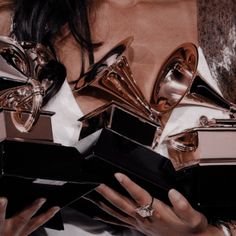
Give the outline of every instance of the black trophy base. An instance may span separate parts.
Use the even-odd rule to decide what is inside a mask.
[[[156,153],[150,149],[107,128],[103,128],[98,132],[94,133],[93,137],[89,136],[84,140],[91,143],[90,147],[83,151],[86,162],[85,168],[87,173],[91,172],[97,175],[97,181],[108,185],[123,194],[127,194],[114,177],[114,173],[119,172],[126,174],[134,181],[145,189],[153,196],[170,205],[167,192],[172,188],[179,190],[189,201],[195,209],[205,214],[209,220],[213,221],[217,219],[226,220],[236,220],[236,194],[234,188],[234,184],[236,177],[236,165],[198,165],[189,167],[179,171],[175,170],[170,160]],[[92,191],[92,197],[97,197]],[[88,213],[93,215],[93,211]]]
[[[86,115],[80,119],[83,127],[80,134],[80,139],[82,139],[102,128],[106,127],[118,133],[144,145],[151,147],[156,141],[158,131],[159,133],[160,126],[143,117],[139,115],[139,112],[135,113],[126,107],[126,106],[114,101],[111,102]]]
[[[1,169],[0,182],[0,196],[8,197],[7,217],[10,217],[30,204],[38,198],[46,198],[47,200],[40,211],[44,211],[53,206],[58,206],[62,208],[73,202],[92,190],[98,185],[84,181],[90,178],[83,171],[83,162],[78,152],[75,148],[58,145],[51,143],[28,142],[8,140],[5,140],[0,143],[0,165]],[[58,213],[54,218],[46,224],[47,227],[57,229],[63,229],[60,213]]]
[[[80,141],[87,143],[92,141],[90,147],[83,154],[85,159],[86,159],[84,167],[87,173],[92,173],[97,176],[96,180],[100,183],[105,183],[118,191],[126,194],[128,194],[121,190],[123,189],[117,181],[114,176],[115,173],[120,172],[126,174],[134,181],[142,186],[154,196],[169,204],[168,195],[168,191],[176,185],[175,180],[175,171],[169,159],[166,158],[153,151],[149,148],[123,136],[108,128],[104,128],[93,134],[93,137],[88,137]],[[79,141],[77,148],[81,149]]]
[[[208,217],[209,220],[236,220],[236,193],[234,189],[235,182],[236,176],[236,164],[234,165],[199,165],[187,168],[178,172],[177,177],[178,175],[177,181],[179,186],[179,190],[184,194],[194,207]]]

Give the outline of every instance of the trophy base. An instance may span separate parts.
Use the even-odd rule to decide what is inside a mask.
[[[194,208],[198,210],[208,217],[209,220],[236,220],[236,194],[234,188],[236,176],[236,158],[234,165],[198,165],[191,167],[186,168],[177,172],[177,178],[178,188],[186,197],[190,201]]]
[[[111,129],[116,132],[131,139],[144,145],[152,147],[157,141],[157,137],[160,131],[160,126],[152,122],[138,113],[139,112],[135,113],[126,107],[126,106],[114,101],[107,104],[88,114],[82,117],[80,120],[82,123],[82,129],[80,135],[80,140],[99,130],[105,127]]]
[[[108,128],[104,128],[100,130],[80,141],[77,146],[78,150],[83,150],[80,146],[82,142],[90,143],[90,147],[84,151],[85,163],[84,170],[88,173],[93,173],[97,176],[96,180],[101,183],[104,183],[121,193],[127,195],[127,193],[114,178],[114,173],[119,172],[126,174],[135,182],[148,191],[152,196],[157,198],[170,205],[167,192],[172,188],[177,188],[189,201],[195,209],[205,214],[210,221],[218,219],[223,220],[236,220],[236,194],[233,188],[236,177],[236,158],[235,164],[227,165],[218,164],[206,165],[192,165],[177,171],[174,168],[170,160],[162,156],[148,148]],[[90,196],[100,199],[93,191]],[[93,211],[88,213],[93,215]]]
[[[176,170],[178,170],[199,164],[200,166],[207,165],[235,165],[236,161],[236,146],[234,142],[236,138],[236,126],[222,126],[216,127],[196,127],[174,135],[168,137],[167,141],[166,141],[170,158]]]
[[[108,128],[104,128],[81,140],[76,147],[80,152],[82,149],[81,144],[86,143],[87,146],[90,141],[90,148],[87,148],[82,154],[86,161],[85,160],[84,170],[88,173],[92,173],[97,176],[97,182],[104,183],[110,186],[120,192],[126,194],[123,189],[114,177],[115,172],[120,172],[128,175],[131,179],[145,188],[151,195],[160,199],[165,202],[169,203],[167,192],[176,185],[175,180],[175,171],[169,159],[168,159],[153,151],[149,148],[126,137]]]
[[[53,142],[53,138],[51,120],[51,116],[55,113],[49,112],[43,112],[41,113],[37,122],[34,126],[32,130],[29,132],[20,132],[15,126],[15,125],[12,120],[11,115],[16,111],[12,110],[9,110],[0,108],[0,141],[6,139],[15,139],[17,136],[17,139],[38,140]],[[28,116],[27,112],[22,112],[22,117],[26,117]]]
[[[79,153],[75,148],[58,145],[51,143],[46,143],[23,141],[3,140],[0,144],[0,166],[1,170],[0,179],[0,196],[8,197],[7,217],[10,217],[30,204],[38,198],[46,198],[47,200],[40,211],[44,211],[53,206],[58,206],[62,208],[78,199],[95,188],[98,184],[88,182],[89,176],[83,172],[83,161]],[[46,225],[47,227],[57,229],[63,229],[60,213],[58,213],[53,220],[49,221]]]
[[[236,146],[234,141],[236,137],[235,119],[222,119],[210,126],[210,122],[206,127],[196,127],[171,136],[167,140],[169,155],[176,170],[177,176],[178,189],[185,195],[194,207],[206,215],[209,219],[236,220],[236,195],[233,187],[236,176]]]

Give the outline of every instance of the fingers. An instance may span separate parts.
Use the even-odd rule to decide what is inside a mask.
[[[0,200],[0,224],[5,220],[5,216],[7,204],[7,199],[3,197],[1,197]]]
[[[60,209],[59,207],[52,207],[44,213],[41,214],[32,218],[28,224],[25,228],[23,232],[23,235],[27,235],[31,233],[44,224],[54,216]]]
[[[173,208],[177,216],[189,226],[194,231],[196,231],[200,232],[202,230],[200,229],[205,229],[207,225],[208,225],[207,220],[201,213],[194,210],[185,197],[177,191],[173,189],[171,189],[168,194],[170,200],[173,206]]]
[[[34,214],[39,210],[46,201],[46,199],[42,198],[40,199],[38,199],[31,204],[31,205],[9,219],[7,221],[6,219],[5,231],[7,228],[7,231],[12,232],[22,232],[22,231],[29,223]]]
[[[133,218],[126,215],[122,214],[119,212],[106,205],[106,204],[102,202],[98,202],[95,204],[105,212],[114,218],[118,219],[120,221],[125,223],[123,224],[131,225],[135,225],[135,222]],[[115,224],[114,221],[109,222]]]
[[[154,212],[155,217],[163,221],[169,221],[173,225],[178,226],[178,227],[184,224],[189,226],[191,230],[192,229],[198,231],[206,227],[207,221],[205,217],[200,213],[193,209],[186,199],[179,193],[176,190],[172,189],[169,193],[170,200],[173,205],[173,209],[157,199],[155,198],[152,206],[155,211]],[[120,183],[129,193],[136,202],[140,205],[146,205],[151,203],[152,198],[148,192],[128,178],[126,175],[120,173],[116,173],[115,176]]]
[[[2,197],[0,199],[0,234],[1,236],[4,229],[5,219],[5,218],[7,203],[7,199]]]
[[[145,190],[132,181],[125,175],[120,173],[116,173],[115,176],[116,178],[124,188],[125,188],[135,201],[134,205],[123,201],[124,197],[116,192],[105,185],[100,185],[98,189],[97,187],[99,193],[101,194],[110,202],[115,206],[130,216],[134,217],[137,220],[141,220],[144,218],[140,218],[135,209],[139,206],[143,206],[151,203],[152,199],[151,195]],[[171,219],[173,221],[177,223],[178,219],[174,213],[169,206],[168,206],[162,202],[156,199],[154,199],[152,206],[154,210],[155,219],[156,218],[160,218],[160,215],[163,220],[167,219]],[[116,193],[111,193],[114,192]]]
[[[46,199],[42,198],[41,199],[37,199],[35,202],[13,217],[8,221],[8,227],[11,228],[11,231],[14,232],[17,230],[17,232],[21,232],[20,236],[21,235],[27,235],[31,233],[41,226],[54,216],[60,209],[59,207],[55,207],[51,208],[45,212],[37,216],[33,217],[46,201]]]
[[[136,208],[137,206],[141,206],[149,204],[152,202],[152,196],[144,189],[135,183],[128,177],[125,175],[120,173],[116,173],[115,176],[116,178],[120,183],[127,191],[135,201],[136,203]],[[174,219],[174,214],[168,206],[162,202],[154,198],[154,200],[152,206],[154,210],[154,214],[156,218],[160,218],[161,214],[163,218],[167,218],[171,215]],[[141,218],[138,218],[137,214],[135,214],[134,217],[139,219]]]
[[[115,176],[116,178],[120,183],[128,192],[138,205],[143,205],[150,204],[152,200],[152,198],[149,193],[131,180],[125,175],[120,173],[116,173]]]
[[[96,217],[94,219],[102,222],[110,224],[124,227],[132,229],[137,230],[137,228],[127,223],[125,223],[115,218],[114,219],[110,219],[103,217],[104,218]]]
[[[37,200],[32,204],[19,213],[12,217],[8,219],[5,219],[6,208],[7,204],[7,199],[3,198],[0,198],[0,235],[28,235],[34,231],[39,227],[45,223],[55,215],[60,209],[59,207],[55,207],[51,208],[44,213],[41,214],[37,216],[33,217],[46,201],[46,199],[42,198]]]
[[[146,222],[144,218],[140,218],[135,209],[139,206],[137,205],[146,206],[152,203],[152,198],[150,194],[145,190],[141,187],[136,184],[132,181],[126,176],[116,172],[115,177],[120,183],[127,191],[135,201],[136,203],[129,201],[129,199],[125,197],[103,184],[98,187],[97,191],[112,204],[119,209],[127,214],[129,216],[124,216],[116,211],[112,209],[103,203],[100,203],[101,208],[111,215],[124,222],[133,226],[137,225],[144,229],[148,230],[150,225],[151,224],[157,228],[157,230],[168,230],[169,226],[175,233],[177,231],[183,233],[199,233],[203,232],[208,226],[207,219],[200,213],[193,209],[189,203],[180,193],[173,189],[169,191],[168,195],[173,207],[167,205],[159,200],[154,198],[153,202],[152,207],[154,211],[152,216]]]
[[[99,193],[113,205],[117,208],[119,209],[130,216],[134,216],[136,214],[135,211],[136,206],[130,200],[124,196],[123,196],[117,192],[107,186],[103,184],[100,184],[96,189],[97,192]]]
[[[19,221],[19,223],[24,223],[29,221],[42,206],[46,201],[47,200],[43,198],[39,198],[41,199],[38,199],[32,203],[29,207],[25,208],[24,210],[17,214],[13,217],[15,221]]]
[[[97,206],[109,215],[107,217],[106,219],[103,215],[103,218],[97,217],[93,218],[104,222],[127,227],[131,228],[131,224],[132,226],[134,224],[134,220],[130,217],[128,215],[122,214],[122,211],[118,212],[118,210],[115,210],[110,207],[106,204],[101,201],[97,201],[93,199],[86,197],[83,198],[91,202]]]

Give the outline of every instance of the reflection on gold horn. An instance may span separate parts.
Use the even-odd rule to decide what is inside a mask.
[[[10,38],[1,36],[0,39],[0,77],[4,83],[6,80],[8,83],[12,82],[12,84],[15,83],[15,85],[20,85],[25,84],[28,82],[30,74],[30,66],[29,62],[21,45],[14,40]],[[1,90],[5,89],[4,88],[2,83],[1,86],[0,90]]]
[[[236,111],[236,107],[235,104],[231,103],[225,99],[214,89],[210,86],[208,82],[197,73],[198,57],[198,53],[197,49],[195,45],[191,43],[185,43],[176,49],[170,56],[163,65],[161,69],[155,84],[152,97],[151,103],[154,109],[162,113],[168,112],[178,105],[196,105],[218,109],[229,112],[233,115]]]
[[[0,36],[0,109],[5,109],[15,111],[11,113],[12,122],[20,132],[30,132],[38,120],[41,110],[43,102],[43,99],[54,82],[45,76],[39,80],[39,75],[41,68],[51,60],[55,60],[50,50],[40,44],[24,42],[18,42],[11,38],[3,36]],[[27,118],[23,118],[23,113],[27,113]]]
[[[75,91],[80,91],[89,86],[95,87],[100,89],[108,93],[120,101],[132,108],[137,112],[155,122],[159,124],[159,120],[156,112],[152,109],[150,105],[147,101],[138,87],[131,71],[130,67],[126,58],[123,54],[132,42],[133,38],[129,37],[121,42],[106,54],[104,57],[91,67],[89,71],[81,78],[75,86]]]

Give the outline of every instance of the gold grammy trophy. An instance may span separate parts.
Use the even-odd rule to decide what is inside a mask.
[[[53,143],[53,137],[51,120],[52,112],[44,111],[43,106],[53,95],[60,87],[64,80],[66,75],[64,67],[58,63],[56,58],[52,53],[50,49],[38,43],[24,42],[18,42],[11,38],[1,36],[0,39],[0,166],[1,170],[0,179],[0,195],[8,198],[8,206],[6,216],[9,217],[20,211],[37,199],[42,197],[48,199],[43,207],[43,211],[53,206],[58,206],[63,207],[74,201],[97,186],[98,184],[89,182],[89,175],[85,179],[82,169],[83,162],[78,151],[73,147],[66,147],[58,143]],[[58,213],[52,222],[48,222],[47,227],[58,229],[63,229],[60,213]]]
[[[160,111],[167,112],[171,111],[175,106],[185,106],[194,105],[207,107],[220,110],[227,114],[229,118],[225,119],[209,119],[205,116],[199,116],[199,125],[168,137],[165,141],[167,145],[171,161],[176,171],[177,187],[189,200],[194,207],[202,212],[212,220],[236,220],[236,195],[232,187],[236,178],[236,147],[235,143],[236,137],[236,121],[235,117],[236,109],[236,105],[222,97],[197,71],[198,57],[198,52],[196,46],[190,43],[186,43],[177,48],[168,58],[163,65],[161,69],[154,88],[153,99],[152,103],[153,107]]]
[[[79,93],[89,87],[91,87],[106,93],[112,97],[111,104],[107,104],[86,115],[81,119],[83,126],[81,137],[82,138],[102,127],[103,125],[111,127],[117,126],[118,130],[117,131],[129,136],[135,140],[142,142],[143,141],[145,145],[153,147],[157,145],[159,136],[162,130],[159,114],[153,109],[146,99],[137,85],[131,70],[126,56],[124,55],[134,38],[130,37],[119,43],[114,47],[100,60],[96,63],[79,79],[74,88],[74,93]],[[146,129],[146,133],[150,131],[150,137],[145,136],[149,141],[142,139],[142,141],[140,139],[140,133],[137,133],[139,128],[141,133],[143,133],[142,128]],[[115,125],[115,120],[121,119],[121,115],[120,113],[127,117],[119,121],[120,125]],[[126,129],[127,133],[121,130],[121,126],[126,124],[130,127]],[[137,123],[132,128],[132,122],[135,122],[135,119]]]
[[[52,134],[50,116],[53,114],[49,112],[42,112],[43,101],[55,87],[55,82],[46,77],[40,79],[42,72],[42,68],[56,58],[49,50],[41,44],[29,43],[19,43],[12,38],[1,36],[0,39],[0,92],[1,125],[1,129],[6,131],[1,133],[1,139],[8,138],[23,138],[27,137],[31,139],[39,139],[52,141]]]
[[[114,173],[121,172],[126,174],[139,184],[146,188],[152,195],[168,203],[167,191],[174,186],[174,170],[170,160],[153,151],[158,144],[163,127],[160,118],[160,112],[156,111],[146,99],[139,88],[134,78],[125,54],[133,39],[134,38],[130,37],[122,41],[115,46],[101,59],[89,68],[89,69],[78,81],[75,85],[74,93],[84,93],[88,88],[90,93],[92,89],[104,92],[111,100],[106,104],[87,114],[83,117],[79,119],[82,124],[82,128],[79,141],[77,147],[84,157],[87,163],[87,172],[92,172],[96,177],[97,181],[108,184],[114,189],[121,190],[114,177]]]
[[[177,170],[200,162],[217,162],[222,163],[234,161],[232,155],[236,155],[236,150],[233,143],[235,132],[236,118],[235,120],[236,105],[228,101],[219,94],[197,71],[198,59],[198,52],[196,46],[190,43],[186,43],[177,48],[164,63],[161,69],[153,91],[153,99],[152,103],[153,107],[159,111],[166,112],[172,111],[177,106],[185,106],[192,105],[201,106],[220,110],[227,114],[229,118],[227,119],[216,119],[208,120],[208,118],[204,116],[199,117],[199,126],[168,137],[166,141],[175,167]],[[228,135],[229,141],[224,148],[223,143]],[[220,145],[222,151],[217,153],[216,149]],[[210,145],[210,139],[212,142]]]

